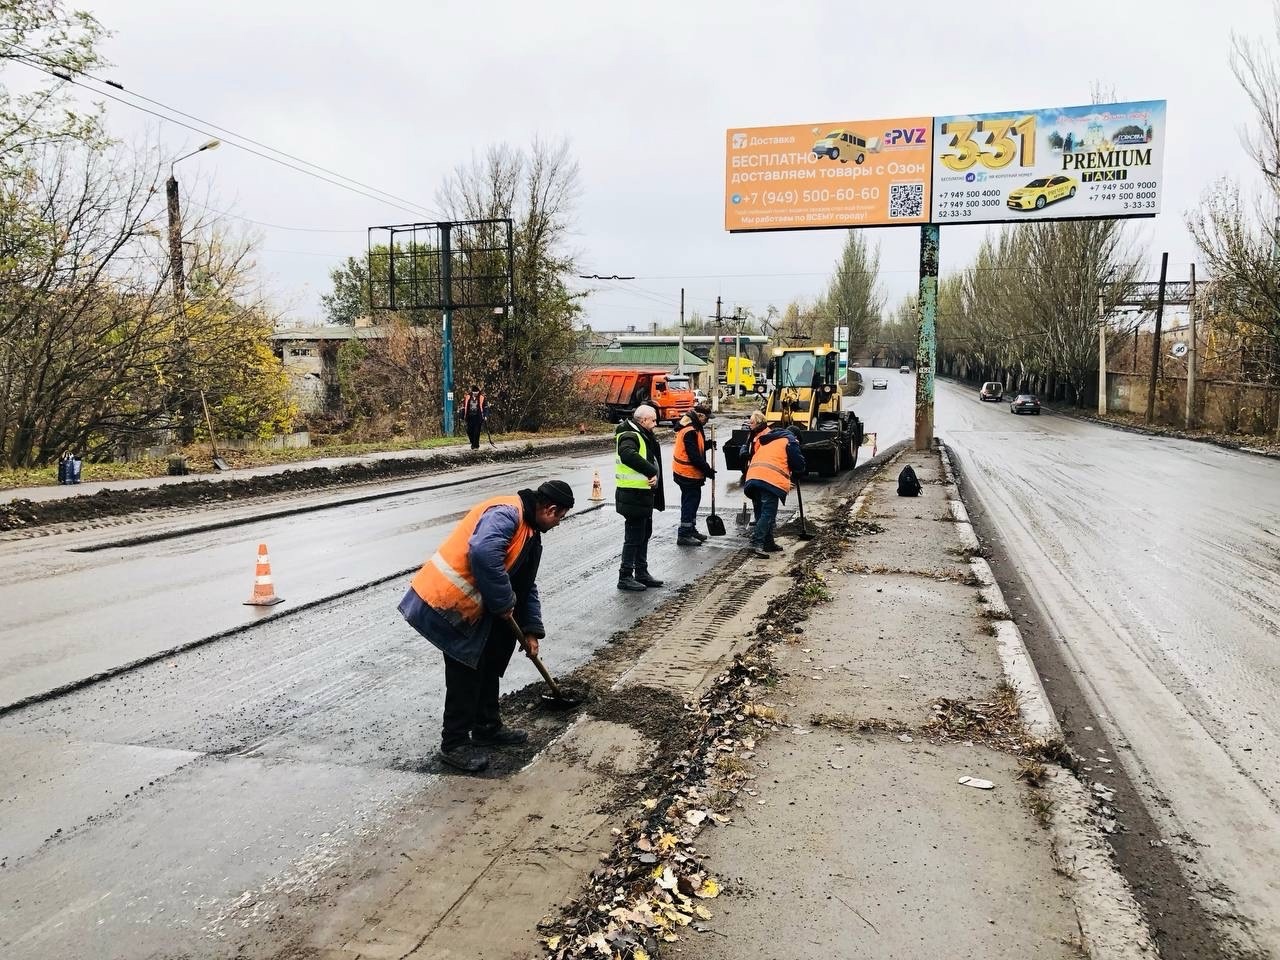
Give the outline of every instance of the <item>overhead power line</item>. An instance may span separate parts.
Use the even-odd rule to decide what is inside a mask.
[[[207,137],[214,137],[213,130],[233,139],[224,141],[227,145],[364,197],[418,216],[441,217],[437,211],[261,142],[148,97],[125,89],[122,84],[81,71],[73,72],[63,65],[9,41],[1,40],[9,49],[19,51],[21,56],[6,54],[0,55],[119,103]],[[77,75],[125,94],[121,96],[111,90],[96,88],[77,79]],[[168,113],[161,113],[134,100],[152,104]],[[198,127],[167,114],[183,117],[202,125]],[[260,147],[270,153],[265,153],[253,147]]]

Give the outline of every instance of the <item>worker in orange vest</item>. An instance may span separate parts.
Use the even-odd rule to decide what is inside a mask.
[[[408,623],[444,653],[446,687],[440,759],[448,765],[468,773],[477,773],[488,767],[487,747],[516,747],[528,742],[528,733],[503,725],[499,712],[499,682],[518,643],[511,621],[519,625],[529,650],[536,655],[544,631],[536,579],[542,552],[541,535],[559,524],[575,504],[571,488],[564,481],[552,480],[514,495],[490,498],[472,508],[419,570],[398,608]]]
[[[712,413],[709,407],[699,404],[680,418],[672,454],[673,478],[681,493],[681,510],[677,541],[678,546],[700,546],[708,537],[697,530],[696,523],[703,485],[709,477],[714,483],[715,469],[708,461],[706,453],[709,446],[703,430]]]
[[[751,456],[747,466],[743,490],[748,497],[759,498],[759,509],[751,538],[751,550],[756,557],[768,558],[770,554],[782,550],[773,537],[778,508],[792,488],[792,475],[802,475],[808,469],[796,435],[788,429],[780,428],[771,430],[762,429],[751,439]]]

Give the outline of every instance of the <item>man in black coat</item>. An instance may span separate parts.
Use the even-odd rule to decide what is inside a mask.
[[[615,432],[616,455],[615,460],[615,508],[625,519],[622,557],[617,586],[620,590],[635,592],[662,586],[664,581],[651,577],[648,566],[648,547],[652,532],[652,515],[654,510],[665,510],[662,468],[659,444],[653,430],[657,423],[657,412],[647,404],[637,407],[631,418],[621,421]]]

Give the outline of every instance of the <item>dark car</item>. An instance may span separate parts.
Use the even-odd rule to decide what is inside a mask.
[[[1003,385],[999,382],[985,382],[980,389],[979,397],[981,401],[994,401],[998,402],[1003,400]]]
[[[1020,394],[1010,403],[1010,412],[1016,414],[1029,413],[1037,415],[1041,414],[1041,404],[1036,396],[1029,394]]]

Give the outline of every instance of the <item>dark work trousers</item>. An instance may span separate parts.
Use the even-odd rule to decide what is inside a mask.
[[[700,504],[702,491],[701,484],[685,483],[677,479],[676,483],[680,490],[681,496],[680,529],[687,530],[695,528]]]
[[[496,730],[501,724],[499,713],[499,682],[511,658],[517,643],[513,631],[501,623],[494,623],[476,668],[471,668],[445,654],[445,681],[446,687],[441,748],[448,750],[469,743],[472,730]]]
[[[758,515],[751,539],[752,546],[761,547],[774,542],[774,527],[780,501],[777,495],[762,490],[759,494],[759,510]]]
[[[622,572],[644,572],[648,570],[647,554],[649,541],[652,535],[652,510],[637,518],[629,517],[625,518],[621,568]]]
[[[483,418],[476,416],[468,416],[466,419],[466,430],[470,441],[471,449],[480,449],[480,444],[481,433],[483,426]]]

